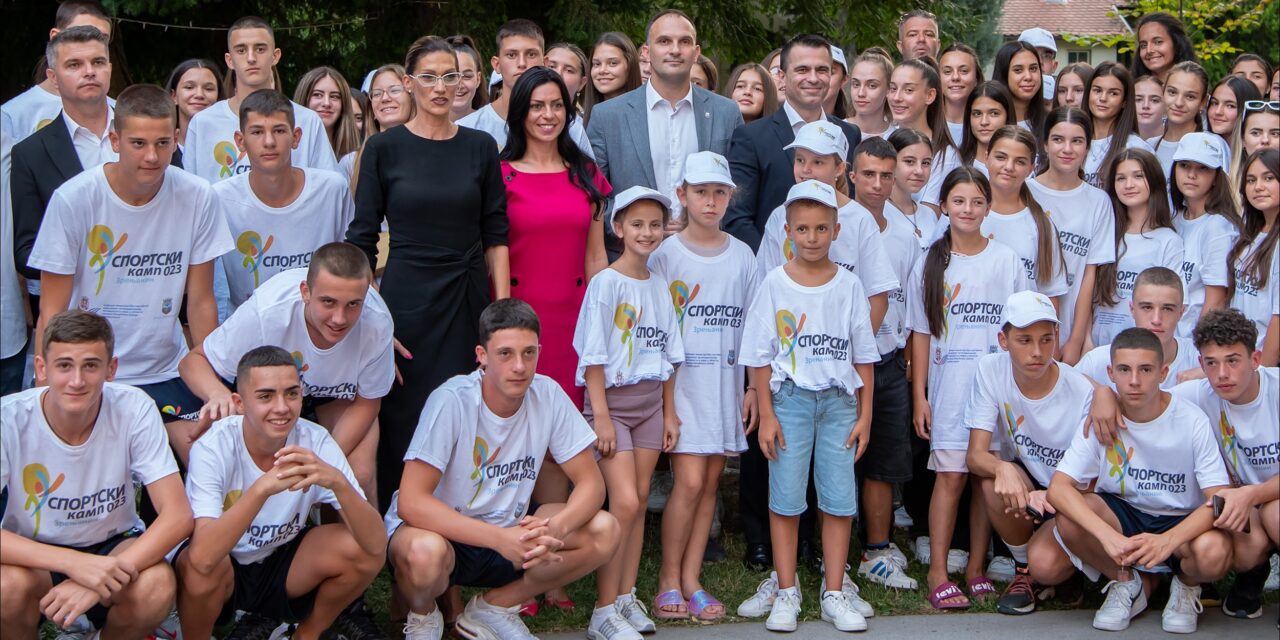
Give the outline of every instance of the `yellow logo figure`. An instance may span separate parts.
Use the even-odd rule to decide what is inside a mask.
[[[790,359],[791,372],[794,376],[796,369],[796,358],[794,353],[797,339],[802,331],[807,316],[802,313],[798,321],[793,313],[784,309],[776,312],[776,326],[780,347]]]
[[[293,351],[291,354],[299,373],[304,373],[309,369],[309,365],[306,364],[304,357],[300,351]]]
[[[782,247],[782,252],[784,257],[784,261],[788,262],[795,258],[794,244],[790,238],[786,238],[783,242]]]
[[[637,309],[630,304],[624,302],[618,305],[615,311],[614,320],[615,326],[622,331],[620,342],[627,346],[628,353],[627,366],[631,365],[634,345],[633,332],[640,322],[643,314],[643,308]]]
[[[128,236],[127,232],[122,234],[117,242],[112,230],[105,225],[99,225],[92,226],[87,238],[87,247],[90,254],[89,266],[98,276],[97,286],[95,294],[100,294],[104,282],[105,270],[115,253],[120,250],[127,240]]]
[[[1025,420],[1025,416],[1015,416],[1010,403],[1003,403],[1004,414],[1007,432],[1010,438],[1011,444],[1018,429]]]
[[[1110,466],[1108,477],[1119,476],[1119,482],[1120,494],[1123,495],[1125,490],[1125,478],[1131,463],[1131,459],[1134,451],[1131,446],[1126,450],[1123,442],[1119,435],[1116,435],[1112,445],[1106,451],[1106,458]]]
[[[949,334],[949,310],[952,303],[957,299],[961,289],[961,283],[956,283],[954,286],[944,281],[943,319],[943,337],[946,338]]]
[[[1222,438],[1222,450],[1229,458],[1233,471],[1239,470],[1238,457],[1238,440],[1235,430],[1228,420],[1224,409],[1220,413],[1219,427]]]
[[[255,290],[259,285],[259,266],[263,258],[270,248],[273,241],[273,236],[269,235],[264,243],[261,237],[256,231],[246,230],[237,238],[236,245],[237,251],[244,255],[241,265],[252,272]]]
[[[473,446],[473,460],[476,466],[470,477],[475,483],[475,491],[468,503],[469,508],[477,498],[481,490],[484,479],[484,468],[493,463],[501,451],[501,447],[499,447],[490,454],[488,451],[488,443],[482,438],[476,436]]]
[[[23,471],[23,486],[27,496],[24,506],[24,510],[30,510],[34,525],[32,536],[38,535],[41,521],[41,511],[51,494],[58,489],[65,479],[64,474],[60,474],[50,483],[50,473],[43,464],[35,463],[26,466]]]
[[[676,312],[681,333],[683,333],[683,320],[685,316],[686,307],[696,298],[700,290],[700,285],[695,283],[691,291],[686,283],[680,280],[675,280],[670,285],[669,289],[673,304]]]
[[[231,490],[224,496],[223,507],[224,512],[228,511],[240,498],[242,495],[242,490]]]
[[[165,414],[172,415],[176,416],[181,415],[181,407],[172,405],[166,405],[161,408],[161,412]]]
[[[215,162],[220,165],[219,176],[221,178],[230,177],[234,174],[232,168],[242,155],[233,143],[228,141],[221,141],[214,145],[213,154]]]

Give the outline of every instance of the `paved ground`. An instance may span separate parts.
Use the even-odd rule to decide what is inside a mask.
[[[781,640],[789,636],[798,640],[829,640],[871,637],[904,639],[925,638],[981,638],[985,640],[1059,640],[1111,638],[1123,639],[1154,638],[1167,640],[1176,636],[1163,632],[1160,625],[1160,610],[1150,610],[1139,616],[1125,632],[1113,634],[1097,631],[1090,626],[1094,611],[1048,611],[1022,617],[1014,617],[995,614],[948,614],[878,617],[871,619],[868,633],[852,635],[839,633],[829,624],[821,622],[803,622],[795,634],[776,634],[766,630],[761,622],[702,626],[663,627],[657,636],[649,636],[657,640]],[[1229,638],[1233,640],[1280,638],[1280,631],[1276,627],[1278,605],[1265,607],[1262,617],[1254,620],[1238,620],[1226,617],[1220,610],[1206,611],[1200,618],[1198,632],[1193,638]],[[584,633],[542,634],[543,640],[580,640]]]

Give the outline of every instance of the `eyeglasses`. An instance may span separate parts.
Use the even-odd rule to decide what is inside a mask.
[[[376,89],[371,91],[369,96],[372,101],[377,101],[381,99],[385,96],[395,99],[400,97],[405,91],[404,87],[400,85],[396,85],[386,89]]]
[[[424,88],[432,88],[442,83],[446,87],[452,87],[457,85],[462,79],[462,74],[455,72],[451,72],[442,76],[426,73],[412,76],[417,81],[418,85]]]
[[[1280,111],[1280,101],[1264,101],[1259,100],[1255,101],[1245,101],[1245,111],[1260,111],[1265,110]]]

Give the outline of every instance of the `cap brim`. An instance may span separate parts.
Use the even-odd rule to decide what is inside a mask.
[[[735,189],[737,185],[730,180],[719,175],[710,173],[700,174],[695,173],[686,176],[683,181],[691,185],[714,184],[721,184]]]

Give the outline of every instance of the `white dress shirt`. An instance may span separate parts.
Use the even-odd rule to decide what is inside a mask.
[[[67,127],[83,170],[88,170],[105,163],[118,160],[118,155],[112,148],[108,134],[112,127],[114,112],[112,108],[108,106],[107,121],[107,126],[100,136],[91,130],[77,123],[63,110],[62,115],[64,122]]]
[[[794,134],[798,133],[801,127],[808,123],[794,109],[788,102],[784,101],[782,107],[788,119]],[[820,115],[820,120],[825,120],[827,116],[824,111]],[[889,133],[885,132],[884,137],[888,137]]]
[[[651,83],[645,85],[649,140],[655,180],[655,189],[672,199],[672,218],[680,216],[682,210],[675,190],[681,185],[686,157],[699,151],[693,102],[692,83],[686,95],[673,105],[656,92]]]

